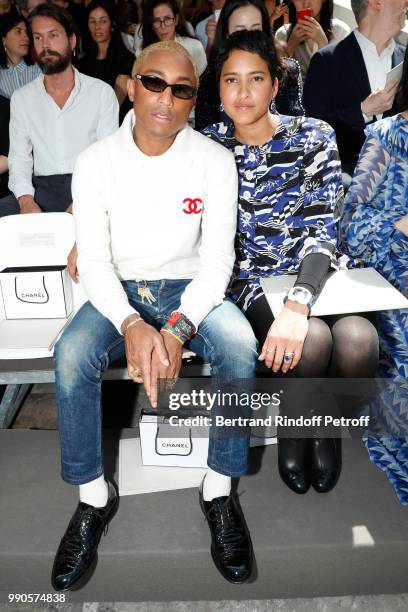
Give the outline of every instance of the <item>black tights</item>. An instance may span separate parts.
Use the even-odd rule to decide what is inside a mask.
[[[338,315],[319,318],[313,316],[309,320],[309,326],[300,361],[292,372],[294,376],[304,378],[335,378],[339,377],[352,378],[369,378],[374,376],[377,368],[379,352],[377,331],[369,316],[355,315]],[[250,305],[245,314],[250,323],[259,342],[262,347],[274,318],[265,296],[262,296]]]
[[[377,331],[370,319],[372,315],[338,315],[319,318],[310,317],[308,333],[304,343],[301,359],[296,367],[285,375],[281,372],[273,376],[282,376],[286,379],[296,378],[311,379],[342,378],[370,378],[374,376],[378,365],[379,348]],[[307,385],[300,387],[291,383],[285,386],[285,401],[281,409],[288,416],[308,415],[311,411],[338,416],[338,409],[346,417],[355,417],[362,400],[352,394],[339,403],[331,394],[316,392],[321,386],[318,381],[309,381]],[[261,348],[274,318],[266,298],[262,295],[246,310],[246,315],[252,326]],[[282,430],[280,435],[284,435]]]

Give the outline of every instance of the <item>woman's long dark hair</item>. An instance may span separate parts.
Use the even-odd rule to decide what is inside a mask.
[[[398,87],[395,102],[397,110],[400,112],[408,110],[408,46],[405,52],[402,76]]]
[[[92,0],[86,9],[86,13],[87,23],[91,13],[98,8],[103,9],[107,14],[111,22],[111,25],[113,29],[111,39],[108,48],[106,60],[114,62],[119,53],[127,50],[124,44],[119,30],[116,26],[115,6],[108,0]],[[96,58],[98,53],[98,45],[93,39],[87,27],[87,35],[84,44],[85,56]]]
[[[215,58],[222,43],[228,36],[228,23],[231,16],[236,10],[243,7],[252,6],[260,11],[262,20],[262,31],[272,37],[272,34],[269,17],[264,1],[265,0],[227,0],[222,9],[218,21],[213,45],[211,55]]]
[[[10,30],[11,30],[19,24],[23,22],[26,26],[28,35],[31,43],[30,31],[25,19],[20,14],[13,10],[10,13],[4,14],[0,16],[0,66],[4,68],[8,67],[7,57],[5,49],[1,39],[7,35]],[[33,64],[29,53],[23,58],[27,65]]]
[[[333,14],[334,8],[334,0],[324,0],[321,10],[319,22],[329,42],[330,42],[333,36],[332,25]],[[289,21],[291,25],[290,32],[297,23],[297,15],[296,8],[293,2],[289,2]]]
[[[142,26],[143,40],[142,49],[160,40],[155,32],[153,28],[153,12],[156,7],[163,4],[169,6],[175,18],[178,14],[178,23],[176,27],[176,35],[193,38],[193,37],[188,31],[183,13],[182,13],[177,0],[148,0],[143,7],[143,17]]]

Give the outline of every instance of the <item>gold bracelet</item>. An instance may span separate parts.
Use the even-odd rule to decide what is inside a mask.
[[[168,329],[164,328],[162,328],[161,331],[167,333],[172,336],[176,339],[177,339],[180,344],[182,345],[184,344],[180,337],[173,332]]]
[[[124,321],[121,326],[121,331],[124,337],[129,327],[130,327],[140,321],[143,321],[142,317],[138,314],[134,313],[134,314],[128,316]]]

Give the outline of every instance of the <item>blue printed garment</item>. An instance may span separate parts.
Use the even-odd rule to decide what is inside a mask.
[[[239,178],[238,220],[236,242],[236,260],[233,279],[246,279],[246,295],[241,307],[246,310],[252,301],[261,295],[260,278],[289,273],[297,274],[301,260],[310,253],[322,253],[330,256],[333,267],[337,268],[337,225],[341,209],[343,193],[340,162],[334,132],[328,124],[315,119],[279,115],[280,122],[273,138],[261,146],[244,145],[235,139],[233,124],[219,123],[206,127],[203,133],[230,149],[235,155]]]
[[[407,297],[408,295],[408,237],[394,227],[396,221],[408,214],[408,121],[401,114],[371,124],[366,130],[367,139],[363,147],[351,186],[346,198],[342,230],[345,246],[351,256],[362,260],[364,264],[375,268]],[[380,433],[366,438],[365,442],[372,461],[385,471],[402,503],[408,505],[408,440],[404,434],[408,425],[408,309],[381,312],[378,316],[378,326],[381,354],[379,376],[393,378],[370,407],[372,418],[372,434]]]

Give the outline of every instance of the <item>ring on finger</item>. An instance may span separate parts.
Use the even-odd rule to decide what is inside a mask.
[[[166,387],[170,389],[175,388],[173,387],[177,384],[178,380],[179,379],[175,378],[173,379],[166,379]]]
[[[288,352],[284,354],[284,361],[288,363],[288,362],[292,361],[294,356],[294,352]]]
[[[267,349],[266,352],[267,354],[271,354],[275,352],[275,350],[273,349]]]
[[[142,378],[142,372],[140,368],[135,368],[130,372],[130,376],[133,377],[138,378]]]

